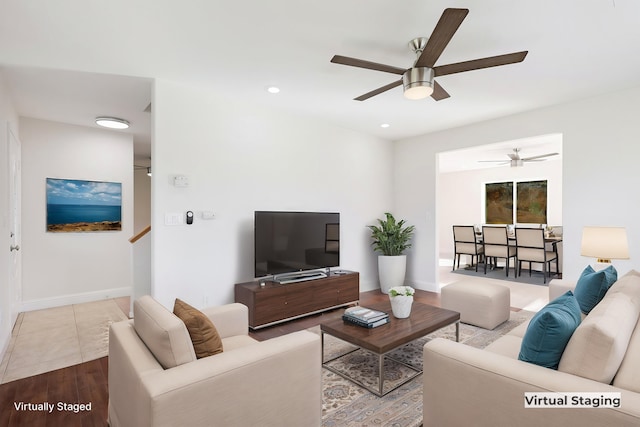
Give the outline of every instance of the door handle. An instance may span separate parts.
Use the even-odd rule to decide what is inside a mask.
[[[18,245],[11,245],[10,247],[10,251],[18,251],[20,250],[20,246]]]

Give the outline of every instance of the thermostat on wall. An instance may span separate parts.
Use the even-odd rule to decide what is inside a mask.
[[[189,180],[187,176],[183,175],[175,175],[173,179],[173,185],[176,187],[188,187],[189,185]]]

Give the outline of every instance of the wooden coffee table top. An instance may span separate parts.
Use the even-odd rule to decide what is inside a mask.
[[[435,331],[441,328],[459,321],[461,313],[420,303],[414,301],[410,316],[405,319],[398,319],[393,316],[390,301],[365,305],[369,308],[386,312],[390,314],[390,323],[374,328],[369,329],[356,325],[351,324],[342,320],[342,311],[332,319],[321,323],[320,327],[323,332],[358,346],[379,354],[384,354],[398,347]]]

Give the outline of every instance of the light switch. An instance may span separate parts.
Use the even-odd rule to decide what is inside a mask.
[[[165,213],[165,225],[169,226],[182,225],[183,223],[183,214],[181,213]]]

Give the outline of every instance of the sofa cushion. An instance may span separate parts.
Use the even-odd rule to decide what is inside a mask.
[[[134,302],[134,327],[135,331],[163,368],[167,369],[197,360],[186,326],[181,320],[162,305],[147,294]]]
[[[631,337],[625,354],[618,371],[613,381],[613,385],[622,389],[634,391],[640,394],[640,363],[637,362],[640,360],[640,328],[637,324]]]
[[[633,299],[640,299],[640,272],[635,270],[631,270],[621,277],[611,286],[607,292],[607,295],[622,293],[628,296]]]
[[[623,293],[614,293],[605,297],[590,313],[574,333],[566,348],[559,365],[558,370],[608,384],[611,382],[619,368],[627,350],[631,335],[638,320],[640,313],[639,301],[634,302],[632,298]]]
[[[617,272],[612,265],[599,271],[595,271],[592,266],[588,265],[583,271],[577,282],[574,293],[577,300],[583,313],[588,314],[603,298],[607,291],[617,279]]]
[[[580,308],[576,299],[572,292],[568,292],[549,303],[533,316],[523,338],[518,359],[556,370],[566,345],[581,321]]]
[[[211,320],[203,313],[180,299],[176,299],[174,305],[174,314],[180,318],[186,326],[194,348],[196,356],[199,359],[223,352],[223,346],[221,338]]]

